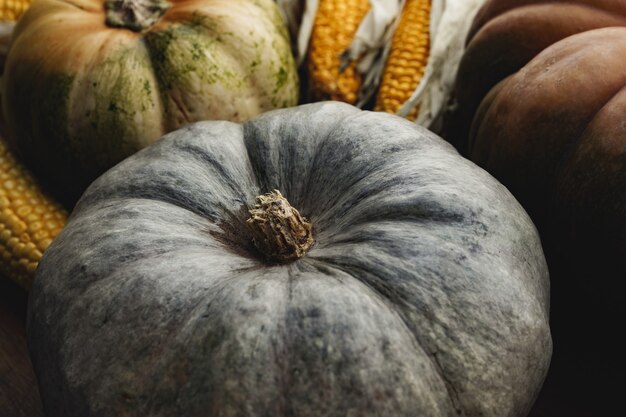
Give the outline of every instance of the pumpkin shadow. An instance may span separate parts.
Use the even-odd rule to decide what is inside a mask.
[[[551,365],[542,390],[529,417],[586,417],[604,415],[615,415],[615,411],[623,408],[624,373],[626,366],[623,356],[623,332],[626,310],[620,286],[625,272],[615,268],[615,263],[605,263],[597,256],[592,256],[581,264],[557,250],[554,244],[547,241],[544,247],[551,275],[551,329],[553,340],[553,353]]]

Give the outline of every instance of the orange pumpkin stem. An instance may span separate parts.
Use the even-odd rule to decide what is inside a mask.
[[[281,194],[277,189],[269,193],[256,197],[256,204],[254,208],[249,210],[250,216],[247,222],[253,236],[253,241],[256,246],[266,257],[270,261],[284,263],[293,261],[305,255],[314,243],[312,232],[312,226]]]
[[[159,20],[171,6],[167,0],[105,0],[106,20],[107,26],[125,28],[137,32],[141,32],[149,28]]]

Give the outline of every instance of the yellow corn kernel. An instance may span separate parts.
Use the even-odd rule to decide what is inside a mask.
[[[316,101],[329,99],[347,102],[352,104],[356,102],[359,89],[363,78],[359,75],[353,62],[340,74],[340,55],[351,43],[360,23],[370,8],[369,0],[320,0],[311,35],[307,61],[312,99]]]
[[[32,284],[35,269],[44,251],[64,226],[67,219],[67,212],[57,203],[47,196],[40,188],[30,173],[19,163],[8,149],[4,140],[0,138],[0,273],[16,282],[28,290]]]
[[[391,50],[383,74],[377,97],[375,110],[396,113],[411,95],[421,80],[427,63],[430,45],[430,38],[429,29],[431,0],[407,0],[402,11],[396,30],[392,39]],[[417,117],[418,109],[416,109],[407,117],[413,120]]]
[[[30,5],[33,0],[0,0],[0,21],[17,21],[19,18]]]

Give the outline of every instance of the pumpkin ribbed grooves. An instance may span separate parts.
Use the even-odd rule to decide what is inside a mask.
[[[305,255],[314,243],[312,232],[312,226],[282,195],[277,189],[267,194],[256,196],[256,204],[254,208],[249,210],[250,218],[246,221],[252,233],[254,244],[265,257],[270,261],[284,263],[293,261]]]
[[[141,32],[149,28],[160,19],[171,6],[167,0],[105,0],[106,22],[107,26],[125,28],[137,32]]]

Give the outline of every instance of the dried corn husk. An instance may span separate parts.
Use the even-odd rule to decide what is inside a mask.
[[[363,83],[360,89],[357,106],[362,107],[369,102],[372,96],[376,93],[386,61],[390,51],[391,41],[396,25],[404,4],[405,0],[370,0],[371,8],[361,23],[351,44],[341,55],[342,60],[341,71],[352,62],[357,61],[356,70],[363,75]]]
[[[465,46],[466,37],[476,13],[487,0],[432,0],[430,20],[430,40],[431,48],[424,76],[409,99],[398,111],[399,116],[407,117],[416,107],[420,108],[416,122],[437,132],[444,111],[451,105],[451,95],[458,68]],[[351,60],[360,60],[357,69],[365,77],[359,95],[358,106],[364,106],[377,91],[383,69],[386,64],[396,23],[404,5],[404,0],[370,0],[373,8],[363,21],[351,46],[343,55]]]
[[[402,116],[408,115],[417,105],[421,109],[415,122],[437,132],[440,128],[441,118],[445,110],[453,106],[451,95],[456,75],[463,52],[468,31],[477,12],[487,0],[432,0],[431,29],[431,47],[429,60],[423,78],[413,94],[397,113]]]
[[[474,17],[479,9],[487,0],[432,0],[430,19],[430,53],[424,76],[410,98],[397,113],[406,117],[416,108],[420,109],[416,122],[437,132],[444,111],[453,105],[451,95],[456,74],[463,51],[466,37]],[[365,106],[378,89],[383,71],[390,51],[392,37],[405,0],[370,0],[372,8],[362,21],[351,45],[342,55],[342,67],[346,67],[350,62],[357,62],[357,69],[363,78],[357,105],[361,107]],[[299,63],[304,60],[319,0],[301,0],[305,5],[298,33],[298,49]]]
[[[298,60],[298,65],[300,62],[299,46],[297,41],[304,14],[304,10],[308,3],[304,0],[276,0],[276,3],[280,9],[289,31],[294,55]],[[312,20],[311,25],[312,27]],[[308,43],[308,36],[307,41]]]
[[[370,0],[371,8],[361,23],[350,46],[342,55],[342,67],[346,67],[351,61],[359,61],[358,67],[362,73],[368,72],[376,57],[391,37],[393,33],[394,23],[396,22],[404,4],[404,0]]]
[[[275,0],[284,18],[290,33],[292,42],[294,55],[296,58],[297,65],[301,65],[305,59],[316,13],[319,5],[319,0]]]

